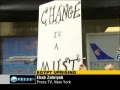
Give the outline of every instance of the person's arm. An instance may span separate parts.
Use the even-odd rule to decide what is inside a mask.
[[[115,70],[115,69],[114,65],[110,64],[107,65],[103,68],[106,70]],[[83,64],[81,64],[79,70],[87,70],[87,67]]]

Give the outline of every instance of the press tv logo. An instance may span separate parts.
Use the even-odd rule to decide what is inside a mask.
[[[10,83],[35,83],[35,75],[10,75]]]

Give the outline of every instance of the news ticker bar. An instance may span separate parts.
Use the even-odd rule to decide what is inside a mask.
[[[106,80],[111,78],[111,80],[113,79],[114,81],[116,77],[118,81],[119,78],[120,80],[120,75],[113,75],[115,76],[111,75],[10,75],[10,79],[9,80],[10,84],[77,84],[79,81],[79,83],[82,82],[90,80],[88,81],[91,82],[95,79],[95,80],[100,81],[104,79]]]
[[[37,70],[36,73],[38,75],[120,75],[120,70],[81,70],[73,71],[75,70],[69,71],[59,71],[61,70],[57,71],[45,71],[41,70],[43,71]]]
[[[120,79],[120,75],[0,75],[0,84],[74,84],[80,81],[82,82],[83,81],[87,81],[85,80],[89,81],[87,80],[92,81],[94,79],[100,81],[101,79],[100,80],[101,76],[103,81],[103,77],[105,79],[109,78],[108,79],[112,78],[111,79],[113,78],[114,80],[115,78]]]
[[[120,70],[114,70],[110,71],[104,70],[89,70],[85,71],[87,70],[83,71],[41,71],[37,70],[36,73],[38,75],[44,75],[42,76],[47,75],[63,75],[64,79],[66,78],[70,78],[68,79],[72,80],[71,77],[72,74],[72,77],[76,77],[80,78],[83,76],[77,76],[79,75],[119,75],[120,78]],[[28,76],[25,75],[0,75],[0,84],[4,84],[17,83],[29,83],[34,84],[36,81],[36,76],[34,75],[26,75]],[[11,82],[11,78],[13,77],[14,78],[13,81],[17,76],[18,81],[14,82]],[[75,74],[76,76],[74,76]],[[16,76],[14,77],[12,76]],[[72,82],[74,82],[73,80]],[[87,77],[88,79],[88,76]]]

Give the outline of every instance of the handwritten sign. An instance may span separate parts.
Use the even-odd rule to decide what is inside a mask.
[[[79,68],[79,66],[82,62],[82,42],[81,17],[81,1],[53,1],[39,6],[39,17],[38,36],[38,57],[37,66],[37,70],[78,70]]]

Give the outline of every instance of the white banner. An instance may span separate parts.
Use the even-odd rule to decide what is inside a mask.
[[[78,70],[79,68],[79,66],[82,62],[82,41],[81,16],[81,0],[77,1],[53,1],[39,6],[39,20],[38,43],[38,57],[37,66],[37,70]]]

